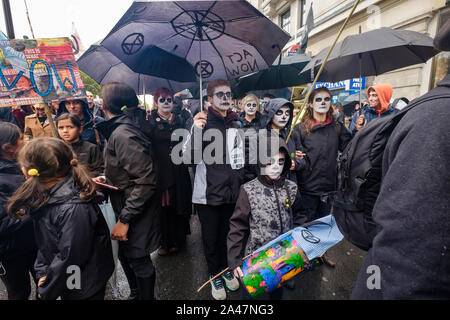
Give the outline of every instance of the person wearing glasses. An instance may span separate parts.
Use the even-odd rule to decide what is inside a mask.
[[[26,143],[27,142],[34,138],[41,137],[56,137],[56,136],[47,118],[45,111],[45,104],[36,104],[32,107],[36,113],[25,117],[24,139]]]
[[[244,172],[244,143],[237,131],[242,126],[236,113],[231,110],[232,102],[231,88],[228,81],[220,79],[209,82],[207,86],[208,99],[211,104],[207,112],[199,112],[194,118],[194,123],[191,129],[183,151],[184,162],[196,165],[192,201],[195,205],[200,220],[203,246],[210,279],[227,267],[227,238],[230,220],[239,194],[240,187],[243,182]],[[239,289],[239,282],[230,270],[211,281],[213,299],[222,300],[226,299],[225,285],[231,292]],[[208,139],[206,135],[213,135],[214,139]],[[200,136],[204,136],[203,142]],[[212,153],[211,149],[216,149]]]
[[[174,107],[174,95],[169,89],[162,87],[156,90],[154,94],[154,105],[156,108],[152,110],[149,119],[152,130],[151,139],[154,152],[154,160],[159,173],[157,187],[161,195],[161,247],[157,250],[158,255],[163,256],[176,252],[185,245],[186,235],[190,233],[189,220],[192,213],[192,188],[189,174],[187,166],[183,164],[175,165],[171,160],[171,155],[172,149],[177,142],[171,140],[172,133],[177,129],[185,128],[186,123],[190,118],[189,111],[181,109],[181,106]]]
[[[310,96],[307,111],[300,124],[295,127],[293,135],[300,139],[306,153],[307,167],[303,170],[297,172],[298,181],[301,198],[301,204],[303,212],[307,217],[309,222],[330,214],[332,204],[329,197],[336,191],[337,177],[337,163],[338,151],[342,151],[353,137],[344,125],[335,120],[331,106],[332,99],[330,91],[326,87],[321,87],[314,90]],[[323,257],[325,263],[333,267],[335,264],[326,253]]]

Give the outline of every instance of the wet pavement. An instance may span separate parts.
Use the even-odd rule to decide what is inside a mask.
[[[179,252],[162,257],[153,252],[151,256],[157,271],[157,277],[156,296],[162,300],[211,300],[211,285],[207,286],[197,294],[197,289],[209,278],[202,249],[200,227],[197,215],[191,217],[191,233],[188,237],[186,247]],[[329,255],[337,264],[333,269],[323,264],[312,271],[299,275],[294,279],[295,285],[295,290],[285,289],[283,299],[292,300],[344,300],[349,298],[357,277],[365,253],[345,240],[328,251]],[[116,274],[117,291],[113,289],[116,285],[107,287],[106,300],[119,300],[126,299],[129,294],[129,288],[124,274],[119,264]],[[0,280],[0,300],[7,300],[6,290]],[[227,292],[228,300],[239,300],[240,296],[238,292]],[[31,299],[35,299],[33,293]],[[265,296],[260,298],[264,300]]]

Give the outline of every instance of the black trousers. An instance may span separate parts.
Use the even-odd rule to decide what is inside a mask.
[[[189,217],[184,216],[176,213],[176,208],[171,206],[161,207],[161,246],[165,248],[180,247],[184,245],[186,240],[186,221]]]
[[[227,238],[229,230],[229,222],[234,210],[235,204],[229,204],[218,206],[202,205],[196,205],[197,210],[201,226],[202,238],[204,253],[208,268],[209,275],[215,275],[227,267],[228,264],[227,259]]]
[[[331,200],[327,197],[316,196],[305,194],[301,194],[301,211],[307,218],[307,222],[309,222],[323,217],[330,214],[332,206]]]
[[[0,277],[6,288],[8,295],[8,300],[28,300],[31,292],[30,275],[31,274],[36,284],[36,274],[34,268],[34,263],[36,259],[36,250],[28,253],[20,255],[10,259],[2,260],[2,264],[7,274],[0,276]]]
[[[127,258],[119,248],[119,259],[129,284],[130,290],[137,290],[138,286],[137,282],[137,278],[146,278],[150,277],[155,273],[155,269],[150,256],[143,257],[138,259]]]

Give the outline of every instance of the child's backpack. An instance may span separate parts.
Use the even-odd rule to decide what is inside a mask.
[[[390,136],[397,125],[407,112],[417,105],[429,100],[441,99],[444,95],[434,94],[423,98],[417,99],[398,113],[372,121],[356,134],[344,150],[339,159],[338,168],[338,187],[334,199],[333,213],[339,228],[347,240],[363,250],[369,250],[372,245],[372,241],[378,231],[372,217],[372,211],[378,196],[382,180],[382,163],[384,151]]]

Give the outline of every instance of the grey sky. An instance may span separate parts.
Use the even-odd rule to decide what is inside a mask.
[[[133,0],[76,0],[72,1],[62,0],[26,0],[34,33],[36,38],[69,37],[72,32],[72,21],[74,22],[80,36],[83,44],[86,50],[93,43],[105,37],[131,5]],[[13,18],[14,29],[16,38],[21,38],[26,35],[32,38],[30,29],[26,15],[24,0],[10,0],[11,10]],[[2,9],[0,12],[0,28],[6,35],[6,27]]]

